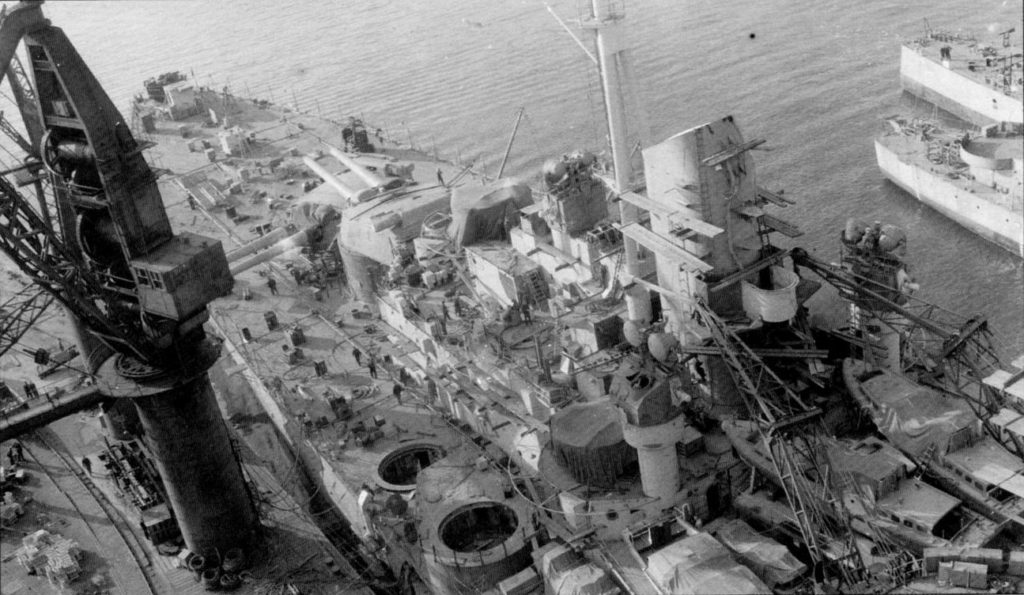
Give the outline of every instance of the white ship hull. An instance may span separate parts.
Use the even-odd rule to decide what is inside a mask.
[[[963,119],[977,123],[1006,122],[1021,123],[1024,118],[1024,108],[1020,99],[1007,95],[995,87],[978,82],[950,69],[907,46],[902,46],[900,71],[902,88],[907,91]]]
[[[901,160],[899,155],[877,139],[875,145],[878,165],[885,176],[920,201],[988,240],[995,243],[1019,256],[1024,257],[1024,216],[1020,213],[987,200],[984,196],[972,192],[951,182],[945,176],[931,172],[912,162]]]

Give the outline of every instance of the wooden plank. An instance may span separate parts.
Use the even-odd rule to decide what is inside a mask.
[[[729,147],[702,160],[702,164],[710,167],[714,167],[749,150],[754,148],[766,142],[766,139],[756,139],[751,141]]]
[[[795,238],[803,235],[803,231],[798,226],[773,215],[765,214],[763,217],[763,221],[765,225],[778,232],[791,238]]]
[[[683,228],[690,229],[707,238],[713,238],[724,232],[724,230],[700,219],[685,205],[672,200],[671,204],[656,201],[633,192],[622,193],[621,198],[627,202],[651,213],[667,218],[670,222]]]
[[[762,358],[802,359],[813,358],[827,358],[830,351],[822,349],[751,349],[757,355]],[[681,345],[676,348],[682,353],[697,355],[722,355],[722,349],[716,346],[696,345]]]
[[[672,298],[679,297],[679,293],[670,290],[653,283],[637,277],[633,277],[629,283],[625,283],[627,286],[634,283],[650,291],[653,291]]]
[[[745,204],[731,209],[733,212],[749,219],[754,219],[765,216],[764,210],[752,204]]]
[[[778,252],[768,257],[758,261],[743,269],[727,276],[715,284],[708,288],[709,292],[716,292],[728,287],[741,280],[748,277],[753,274],[778,262],[790,254],[791,250],[787,249]]]
[[[691,272],[706,272],[714,269],[711,265],[703,261],[680,246],[676,242],[658,234],[636,223],[632,223],[625,226],[620,227],[620,231],[627,237],[636,241],[657,254],[679,261],[681,267]]]
[[[796,203],[784,197],[781,194],[770,191],[762,187],[758,186],[757,191],[757,198],[762,201],[771,203],[780,207],[786,207]]]

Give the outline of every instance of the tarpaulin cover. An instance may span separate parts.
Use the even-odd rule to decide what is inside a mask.
[[[900,449],[915,455],[921,454],[934,442],[941,453],[945,452],[951,435],[974,424],[976,418],[967,405],[960,399],[945,397],[929,388],[918,385],[902,375],[887,371],[880,371],[873,376],[862,381],[856,380],[859,373],[867,369],[862,361],[846,360],[844,374],[852,392],[860,390],[867,399],[879,407],[870,411],[879,430]]]
[[[745,594],[770,593],[770,589],[747,568],[735,561],[725,547],[708,534],[702,533],[679,540],[648,556],[647,574],[666,592],[677,595],[715,593]]]
[[[798,560],[786,547],[776,541],[756,532],[746,523],[740,520],[733,520],[722,526],[717,532],[718,539],[731,550],[767,584],[773,586],[788,583],[801,576],[807,569],[806,565]]]
[[[451,193],[451,208],[452,220],[448,228],[448,234],[458,246],[465,246],[484,241],[508,241],[507,229],[508,225],[518,221],[518,210],[533,203],[531,191],[527,185],[513,183],[506,180],[488,184],[469,184],[457,187]]]
[[[800,279],[794,272],[777,266],[770,267],[772,288],[768,289],[763,289],[747,281],[743,281],[741,294],[744,311],[753,320],[763,320],[767,322],[784,322],[790,320],[796,315],[798,303],[797,302],[796,289]]]
[[[613,486],[626,464],[636,459],[636,451],[624,441],[618,410],[610,403],[606,401],[591,403],[575,403],[557,412],[551,419],[551,437],[557,459],[572,475],[578,482],[594,486]]]
[[[588,562],[579,554],[571,550],[566,550],[563,546],[546,553],[542,558],[541,562],[542,570],[547,586],[545,593],[560,595],[611,595],[622,592],[604,570]]]

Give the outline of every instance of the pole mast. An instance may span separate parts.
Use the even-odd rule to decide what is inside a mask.
[[[585,25],[595,30],[598,62],[600,70],[614,173],[615,193],[620,194],[633,190],[633,171],[629,149],[624,87],[631,85],[629,57],[622,44],[623,10],[612,8],[610,0],[592,0],[592,20]],[[641,275],[638,258],[638,246],[635,240],[624,238],[623,282],[627,286],[626,301],[630,319],[643,324],[649,323],[651,318],[650,296],[648,291],[632,281]],[[625,200],[619,200],[620,224],[624,226],[639,221],[639,209]]]
[[[629,190],[632,179],[632,168],[630,164],[625,111],[625,103],[622,91],[622,67],[624,52],[621,42],[621,22],[624,18],[623,14],[612,9],[607,0],[592,0],[592,11],[593,19],[589,25],[595,30],[598,61],[601,75],[603,94],[614,169],[616,189],[619,193]]]

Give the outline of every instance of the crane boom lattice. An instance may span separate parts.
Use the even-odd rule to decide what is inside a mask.
[[[766,449],[808,549],[815,563],[827,568],[831,578],[846,586],[858,584],[866,578],[865,565],[854,543],[847,516],[835,491],[839,486],[833,484],[831,469],[822,440],[821,410],[807,405],[788,386],[732,329],[704,304],[697,302],[697,313],[710,332],[712,339],[720,349],[730,375],[742,395],[749,414],[756,422]],[[837,560],[829,560],[825,544],[844,543],[844,550]]]

